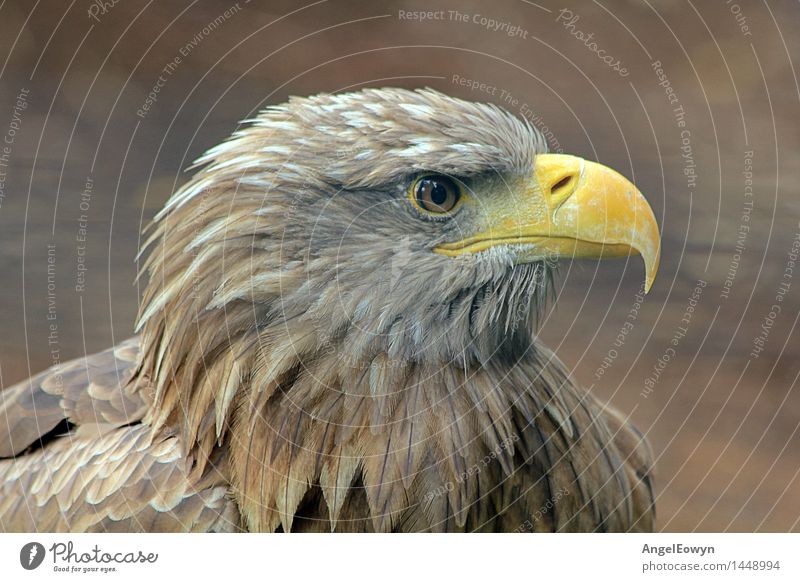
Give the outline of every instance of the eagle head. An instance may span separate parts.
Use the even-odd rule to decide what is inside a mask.
[[[148,321],[175,297],[196,296],[199,277],[203,287],[196,314],[242,302],[253,306],[251,326],[259,327],[276,320],[308,322],[296,331],[312,338],[315,346],[331,346],[347,337],[345,356],[356,362],[382,351],[397,359],[431,358],[441,361],[488,357],[499,348],[524,350],[558,258],[643,255],[649,290],[659,262],[659,232],[652,210],[636,187],[612,169],[572,156],[547,153],[546,142],[535,128],[494,105],[462,101],[431,90],[369,89],[358,92],[291,99],[287,104],[266,109],[229,140],[211,150],[197,162],[206,168],[171,199],[159,217],[162,252],[183,255],[180,284],[155,290],[141,321]],[[286,337],[305,352],[303,337]]]
[[[156,219],[144,268],[150,274],[139,322],[147,354],[141,368],[156,384],[155,423],[182,422],[187,443],[215,446],[235,424],[251,435],[286,421],[269,418],[276,398],[288,399],[314,419],[371,429],[395,415],[410,379],[450,367],[462,370],[491,366],[494,360],[516,361],[536,352],[535,321],[559,258],[644,257],[646,288],[651,287],[659,262],[659,231],[651,208],[634,184],[602,165],[573,156],[547,153],[545,138],[531,125],[494,105],[463,101],[432,90],[368,89],[357,92],[290,99],[287,103],[265,109],[229,139],[199,158],[197,174],[173,196]],[[324,393],[372,399],[362,412],[343,413]],[[264,445],[261,452],[245,447],[266,466],[276,459],[281,445]],[[248,410],[237,420],[233,410]]]

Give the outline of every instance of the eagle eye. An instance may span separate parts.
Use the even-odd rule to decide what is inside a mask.
[[[410,192],[411,198],[415,205],[421,210],[428,213],[440,215],[451,212],[457,205],[461,198],[461,187],[452,179],[442,175],[426,175],[418,178],[412,185]]]

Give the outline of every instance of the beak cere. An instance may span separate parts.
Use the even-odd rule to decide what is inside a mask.
[[[440,244],[433,251],[448,256],[455,256],[482,251],[492,247],[513,245],[517,249],[516,261],[522,263],[549,258],[600,258],[625,257],[635,254],[642,255],[645,265],[645,290],[649,291],[656,275],[660,258],[660,234],[654,214],[646,199],[632,183],[620,174],[600,164],[569,155],[555,154],[541,154],[536,157],[534,175],[522,185],[519,192],[500,201],[487,201],[480,208],[485,220],[479,234],[454,242]]]

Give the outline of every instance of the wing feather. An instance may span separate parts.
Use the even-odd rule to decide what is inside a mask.
[[[134,337],[104,351],[55,366],[27,380],[0,391],[0,458],[14,457],[33,447],[40,445],[50,433],[62,426],[65,431],[68,425],[93,427],[98,431],[134,423],[142,419],[151,403],[150,385],[146,380],[131,381],[139,356],[139,339]]]

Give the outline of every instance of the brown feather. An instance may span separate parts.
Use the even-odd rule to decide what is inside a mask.
[[[58,366],[0,392],[0,530],[11,531],[642,531],[653,529],[652,460],[645,441],[626,420],[574,384],[561,363],[535,336],[536,321],[552,279],[548,262],[515,266],[502,250],[458,262],[429,251],[453,229],[443,222],[418,220],[407,209],[408,180],[424,171],[454,175],[497,196],[531,174],[533,161],[546,147],[538,131],[495,106],[460,101],[429,90],[414,92],[395,89],[296,99],[267,111],[198,161],[202,167],[159,214],[145,246],[147,282],[138,325],[140,335],[103,352]]]

